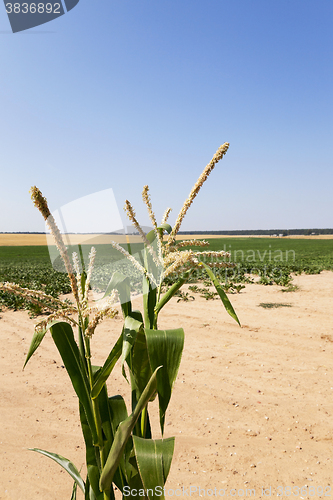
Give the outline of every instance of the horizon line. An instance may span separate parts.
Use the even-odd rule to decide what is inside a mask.
[[[274,229],[262,229],[222,230],[194,230],[180,231],[176,234],[182,235],[199,234],[222,234],[245,233],[252,234],[258,232],[266,233],[271,232],[277,233],[286,232],[288,233],[296,231],[298,232],[303,231],[332,231],[333,233],[333,228],[296,228],[290,229],[282,228],[278,229],[276,228]],[[60,234],[69,235],[119,235],[123,234],[134,235],[140,234],[137,231],[125,233],[123,232],[117,231],[115,232],[65,232]],[[50,232],[32,231],[0,231],[0,234],[41,234],[50,235]]]

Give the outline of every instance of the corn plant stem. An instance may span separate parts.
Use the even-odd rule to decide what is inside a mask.
[[[144,296],[143,294],[144,315],[144,323],[146,328],[150,328],[149,307],[150,284],[148,278],[146,277],[148,276],[143,276],[143,288]],[[147,271],[148,268],[147,251],[146,245],[145,245],[143,258],[144,256],[144,267]],[[146,286],[146,294],[145,291],[145,284]]]
[[[83,335],[81,326],[79,326],[78,331],[78,335],[79,349],[84,366],[87,373],[88,366],[87,368],[87,363],[85,349]]]
[[[162,291],[162,286],[163,280],[159,285],[158,289],[157,298],[156,302],[158,303],[160,299],[161,289]]]
[[[148,311],[150,299],[149,301],[149,295],[152,295],[156,293],[156,291],[151,289],[148,281],[148,291],[146,304],[144,300],[145,307],[144,310],[144,318],[145,324],[149,324],[149,328],[157,329],[157,316],[159,315],[154,313],[153,320],[153,325],[150,324],[149,311]],[[141,419],[140,428],[138,429],[140,433],[142,438],[146,438],[147,423],[148,411],[147,406],[143,410],[141,414]],[[161,292],[161,288],[162,284],[160,284],[158,290],[157,296],[159,297]],[[155,296],[155,305],[156,303],[156,294]]]
[[[83,254],[82,250],[82,246],[80,243],[78,246],[79,251],[80,259],[81,264],[83,273],[85,274],[85,267]]]
[[[101,449],[103,449],[103,440],[101,428],[101,423],[99,411],[96,399],[92,399],[92,403],[94,419],[98,438],[97,446]],[[88,372],[90,388],[91,390],[93,386],[93,375],[91,363],[90,340],[89,338],[85,337],[86,360],[87,360]],[[105,465],[101,462],[102,467]]]
[[[129,254],[132,255],[132,252],[129,238],[127,234],[126,235],[127,249]]]
[[[145,438],[146,433],[147,421],[147,407],[146,405],[142,411],[141,418],[141,434],[142,438]]]
[[[156,303],[158,304],[159,303],[162,287],[162,283],[163,283],[162,281],[159,285],[157,295]],[[158,314],[159,313],[155,311],[154,318],[154,322],[153,329],[158,329],[157,324]]]
[[[148,299],[147,295],[149,294],[144,294],[143,298],[144,308],[144,324],[147,328],[150,326],[148,310]]]
[[[158,313],[155,312],[154,315],[154,320],[153,329],[156,330],[158,329],[158,325],[157,323],[158,317]]]
[[[148,279],[144,276],[144,291],[143,295],[144,317],[144,324],[146,328],[153,328],[155,317],[154,309],[156,304],[156,289],[152,288]],[[146,291],[145,289],[146,286]]]
[[[102,473],[106,460],[101,426],[101,420],[98,406],[97,399],[92,399],[92,403],[93,413],[97,434],[98,438],[98,442],[97,445],[99,449],[99,453],[101,470]],[[93,375],[91,363],[90,338],[85,337],[85,345],[86,359],[88,370],[89,381],[90,385],[91,390],[93,386]],[[107,491],[103,491],[103,500],[110,500],[110,495]]]
[[[138,420],[135,425],[134,430],[135,428],[135,432],[134,434],[140,437],[142,437],[141,434],[141,428],[139,422],[139,420]]]

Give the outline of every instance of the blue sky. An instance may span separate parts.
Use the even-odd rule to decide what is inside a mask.
[[[44,222],[30,201],[29,187],[36,184],[47,197],[52,211],[79,198],[111,188],[124,222],[126,218],[122,209],[126,198],[132,202],[143,225],[150,224],[141,199],[142,185],[149,184],[153,205],[159,220],[168,205],[173,208],[170,224],[174,221],[193,184],[220,144],[230,142],[230,150],[213,172],[189,211],[182,230],[213,230],[332,227],[333,138],[333,4],[330,0],[126,0],[80,0],[79,4],[67,14],[49,23],[25,32],[12,34],[4,6],[0,8],[1,195],[0,200],[1,215],[0,231],[44,231]],[[98,203],[89,209],[101,218],[102,205]]]

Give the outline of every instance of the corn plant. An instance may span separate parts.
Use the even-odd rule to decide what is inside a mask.
[[[167,223],[171,209],[165,212],[161,224],[157,224],[150,200],[148,185],[143,188],[143,196],[153,227],[146,235],[136,218],[134,210],[128,200],[125,206],[128,216],[142,237],[144,244],[142,254],[136,257],[116,243],[112,244],[142,273],[143,285],[143,311],[133,310],[129,277],[117,270],[112,275],[103,300],[91,308],[87,302],[95,256],[94,247],[90,253],[89,267],[86,273],[78,254],[74,253],[71,261],[53,217],[49,211],[46,200],[36,186],[31,189],[33,201],[44,217],[52,233],[68,274],[76,306],[70,305],[36,290],[29,290],[10,283],[1,284],[0,289],[22,296],[36,304],[47,304],[50,314],[36,325],[35,332],[26,358],[25,365],[42,342],[46,332],[50,332],[61,357],[79,401],[79,415],[86,448],[86,462],[87,472],[85,481],[71,461],[57,454],[38,449],[34,450],[51,458],[64,468],[74,480],[71,500],[76,499],[77,486],[83,491],[86,500],[108,500],[114,498],[114,487],[118,488],[124,496],[132,498],[132,490],[140,491],[140,495],[150,500],[158,496],[164,499],[163,488],[169,474],[174,448],[174,438],[163,438],[166,413],[182,356],[184,340],[183,328],[168,330],[158,329],[158,318],[160,311],[190,278],[195,269],[204,271],[212,282],[228,313],[239,323],[238,318],[212,269],[231,266],[230,262],[220,262],[227,254],[223,252],[181,250],[183,246],[206,247],[208,242],[196,241],[177,242],[176,237],[185,214],[213,168],[226,152],[229,146],[226,142],[219,149],[205,169],[187,199],[173,227]],[[96,366],[92,364],[91,340],[98,323],[106,317],[114,317],[118,311],[116,304],[120,305],[124,319],[122,331],[107,357],[103,366]],[[119,395],[109,396],[106,383],[119,359],[124,376],[129,380],[131,395],[131,411],[127,409],[124,399]],[[162,438],[154,439],[148,411],[149,403],[158,396],[160,427]],[[172,284],[165,285],[171,275],[177,277]]]

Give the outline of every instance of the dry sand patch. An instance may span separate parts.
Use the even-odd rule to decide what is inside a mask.
[[[293,282],[299,286],[298,292],[282,293],[279,286],[248,285],[239,295],[230,296],[242,324],[242,329],[227,315],[219,301],[208,301],[197,296],[194,302],[179,302],[174,298],[161,314],[160,328],[169,328],[181,326],[185,329],[185,350],[166,421],[166,436],[176,435],[175,455],[167,485],[169,489],[194,487],[243,490],[255,488],[255,498],[263,498],[260,489],[272,487],[271,494],[276,497],[277,487],[331,486],[333,423],[333,366],[332,297],[333,273],[327,271],[317,275],[298,275]],[[77,402],[58,354],[49,336],[45,338],[39,350],[23,372],[22,365],[31,340],[33,324],[26,312],[1,312],[1,383],[0,390],[2,406],[0,417],[1,438],[0,499],[25,500],[70,498],[72,480],[55,464],[43,456],[27,451],[28,447],[37,447],[59,453],[71,459],[80,468],[84,462],[84,447],[77,416]],[[96,362],[102,363],[121,330],[121,318],[103,323],[97,330],[92,344]],[[109,394],[122,393],[128,399],[128,387],[117,369],[117,377],[110,380]],[[288,303],[293,307],[264,309],[258,305],[263,302]],[[157,429],[157,420],[154,416],[152,428]]]

